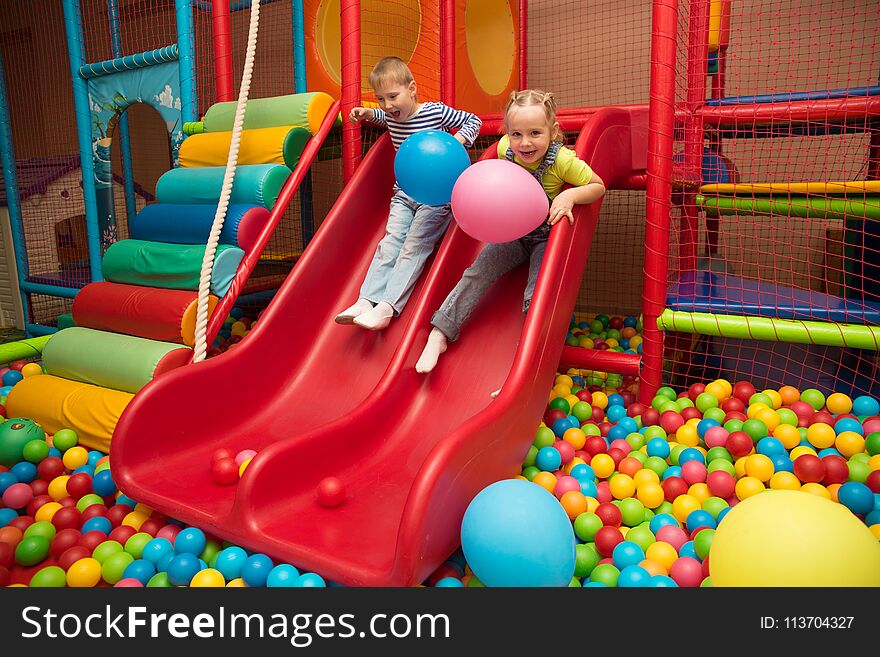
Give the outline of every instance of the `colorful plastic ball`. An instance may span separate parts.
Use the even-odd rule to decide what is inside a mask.
[[[34,574],[30,582],[29,586],[33,588],[55,588],[64,587],[66,583],[66,574],[64,570],[58,566],[48,566],[41,569]]]
[[[243,566],[248,556],[243,548],[236,546],[231,546],[224,549],[218,554],[214,564],[214,568],[221,572],[228,581],[240,577]]]
[[[188,585],[193,588],[225,588],[226,582],[222,574],[215,569],[209,568],[204,568],[195,574]]]
[[[464,516],[461,529],[462,550],[475,575],[488,586],[567,586],[574,572],[575,558],[575,541],[571,521],[554,497],[538,486],[524,480],[504,480],[492,484],[481,491],[469,504]]]
[[[695,558],[685,556],[678,559],[673,563],[669,571],[669,575],[679,587],[688,588],[694,588],[699,587],[703,579],[702,567],[699,561]]]
[[[23,376],[20,371],[13,370],[9,370],[0,376],[0,381],[4,387],[7,386],[13,386],[17,383],[22,380]]]
[[[464,587],[464,585],[459,578],[452,577],[444,577],[436,582],[435,587],[440,588],[460,588]]]
[[[167,566],[168,578],[172,585],[179,586],[184,586],[188,585],[192,579],[201,569],[201,565],[198,558],[195,554],[188,552],[184,552],[175,555]]]
[[[337,477],[332,476],[322,478],[316,487],[316,499],[322,506],[330,508],[340,505],[345,500],[346,494],[345,484]]]
[[[155,565],[144,559],[136,559],[127,565],[123,573],[123,579],[134,579],[146,585],[149,581],[156,573]]]
[[[731,508],[716,530],[709,557],[713,586],[806,587],[880,587],[880,547],[875,536],[847,508],[816,495],[806,495],[799,491],[771,490],[743,501]]]
[[[16,547],[14,552],[16,562],[22,566],[32,566],[37,564],[44,560],[49,553],[50,545],[50,540],[41,535],[33,535],[23,537]]]
[[[241,577],[248,586],[253,588],[266,586],[267,578],[273,567],[273,562],[266,554],[259,553],[248,556],[243,565],[241,571]]]
[[[78,444],[78,437],[75,431],[71,429],[60,429],[53,435],[52,440],[53,444],[62,454]]]
[[[622,571],[629,566],[637,565],[645,559],[645,552],[640,546],[628,540],[624,540],[616,545],[612,552],[612,559],[615,566]]]
[[[103,516],[98,516],[87,519],[82,525],[82,534],[91,531],[98,531],[106,535],[110,533],[113,528],[110,520]]]
[[[686,521],[686,526],[688,531],[692,532],[698,528],[703,527],[713,529],[716,527],[717,522],[714,516],[708,511],[701,509],[697,509],[688,514]]]
[[[593,570],[590,575],[590,585],[600,585],[612,588],[617,586],[620,572],[613,564],[607,563],[599,563]]]
[[[315,588],[322,588],[326,587],[326,582],[321,576],[315,573],[302,573],[292,585],[296,587]]]
[[[147,588],[170,588],[174,586],[169,582],[168,572],[157,572],[147,583]]]
[[[542,447],[536,456],[536,466],[542,470],[552,472],[558,469],[561,465],[562,459],[560,454],[554,447]]]
[[[92,479],[92,488],[94,492],[102,497],[113,494],[118,490],[109,469],[106,469],[96,473]]]
[[[74,562],[68,569],[66,575],[66,579],[68,587],[85,588],[90,588],[96,586],[101,580],[101,563],[94,558],[86,557]]]
[[[851,481],[842,485],[838,491],[838,500],[852,512],[859,515],[865,515],[873,509],[874,505],[874,494],[868,486],[862,483]]]
[[[635,587],[645,587],[649,586],[652,575],[644,568],[637,564],[632,564],[621,569],[617,581],[618,588]]]
[[[33,489],[26,483],[14,483],[5,489],[2,494],[2,501],[5,506],[11,509],[24,509],[34,498]]]
[[[794,473],[802,482],[807,483],[813,482],[817,483],[822,481],[826,474],[824,462],[816,456],[811,454],[803,454],[794,459],[793,463]]]
[[[24,446],[22,452],[23,458],[29,462],[37,464],[39,463],[49,455],[50,448],[44,439],[37,439],[27,442]]]
[[[167,554],[173,554],[173,545],[168,538],[152,538],[142,549],[141,557],[155,565],[157,565],[162,557]]]
[[[177,555],[188,553],[195,555],[200,555],[205,548],[206,544],[206,536],[202,530],[194,527],[189,527],[180,531],[174,539],[174,550]]]
[[[853,400],[852,412],[859,416],[873,416],[880,415],[880,402],[873,398],[868,396],[860,396]]]

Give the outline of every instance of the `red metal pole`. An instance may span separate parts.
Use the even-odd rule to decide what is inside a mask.
[[[362,156],[362,139],[360,125],[352,124],[348,119],[351,109],[361,103],[361,87],[362,83],[360,31],[360,0],[341,0],[340,10],[341,26],[341,95],[343,126],[343,183],[347,183],[352,177],[358,166]]]
[[[456,0],[443,0],[440,7],[440,28],[441,32],[440,47],[440,69],[441,101],[450,106],[455,106],[455,50],[456,28],[455,18]]]
[[[214,64],[216,93],[215,102],[226,102],[235,100],[235,96],[233,72],[233,63],[231,49],[231,28],[229,4],[228,0],[212,0],[212,17]]]
[[[657,319],[664,309],[666,300],[672,184],[672,159],[675,103],[676,42],[678,14],[678,0],[654,0],[649,111],[649,128],[647,169],[645,258],[643,288],[642,321],[643,325],[642,364],[638,397],[644,403],[649,402],[662,384],[663,364],[663,332],[657,328]]]
[[[519,11],[519,28],[520,32],[519,47],[519,89],[528,89],[528,0],[520,0]]]

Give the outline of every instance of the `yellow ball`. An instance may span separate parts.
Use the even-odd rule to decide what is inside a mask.
[[[631,498],[636,491],[636,487],[632,477],[623,473],[618,473],[609,480],[609,488],[612,496],[619,499]]]
[[[699,444],[700,439],[696,426],[685,424],[676,431],[675,436],[677,442],[688,447],[694,447]]]
[[[662,541],[656,541],[648,546],[645,554],[647,559],[659,563],[668,570],[679,557],[675,548],[669,543]]]
[[[593,497],[588,496],[586,497],[587,505],[587,512],[595,512],[595,510],[600,504],[597,499]]]
[[[570,389],[574,384],[572,377],[564,374],[558,374],[555,378],[554,385],[558,385],[560,384],[569,388]]]
[[[142,503],[136,503],[136,504],[133,510],[143,514],[148,517],[152,516],[153,510],[149,507]]]
[[[553,397],[565,397],[571,394],[571,390],[570,386],[560,384],[556,384],[552,389]]]
[[[729,395],[727,388],[721,383],[716,381],[706,385],[705,392],[713,396],[720,402],[725,401]]]
[[[87,557],[74,562],[67,571],[66,578],[68,587],[78,587],[87,588],[96,586],[101,581],[101,563],[97,560],[91,557]]]
[[[647,483],[660,483],[660,477],[655,471],[645,468],[644,468],[635,473],[633,479],[637,488]]]
[[[783,402],[782,398],[779,392],[772,389],[768,389],[761,392],[771,398],[772,404],[772,408],[777,409],[781,407]]]
[[[690,486],[687,494],[698,500],[702,507],[702,503],[712,496],[711,492],[707,484],[701,482],[697,482]]]
[[[826,406],[829,412],[836,415],[840,414],[849,413],[852,409],[852,401],[849,396],[842,393],[832,393],[826,400]]]
[[[49,483],[47,492],[49,496],[58,501],[68,496],[66,485],[70,475],[61,475],[53,479]]]
[[[834,428],[827,424],[823,423],[815,423],[810,426],[807,431],[807,441],[817,449],[824,449],[830,447],[835,444],[836,434]]]
[[[746,416],[750,419],[754,418],[758,412],[768,409],[772,410],[768,405],[762,402],[756,402],[750,405],[749,405],[746,411]]]
[[[605,343],[610,347],[615,347],[619,346],[619,342],[615,339],[611,338],[605,339]]]
[[[726,391],[727,397],[731,396],[733,391],[733,387],[731,383],[727,380],[722,378],[723,379],[718,379],[712,382],[723,386]]]
[[[246,587],[247,586],[242,578],[236,578],[229,581],[226,585],[227,588]]]
[[[243,460],[239,467],[239,476],[241,477],[249,464],[251,462],[252,458],[248,458],[248,459]]]
[[[801,445],[791,450],[789,457],[792,461],[796,460],[800,456],[806,454],[817,455],[816,451],[808,446],[804,445]]]
[[[20,371],[23,377],[27,378],[31,376],[39,375],[43,373],[42,367],[36,363],[28,363],[23,366]]]
[[[735,493],[740,500],[744,500],[764,491],[765,489],[764,484],[758,479],[754,477],[746,476],[737,481],[735,485]]]
[[[223,575],[215,569],[209,568],[200,571],[193,577],[189,585],[191,587],[222,587],[226,586],[225,579]]]
[[[867,463],[870,471],[880,470],[880,454],[876,454],[870,458]]]
[[[878,541],[880,541],[880,524],[874,524],[876,525],[872,525],[869,529],[874,536],[875,536]]]
[[[62,461],[66,469],[70,470],[74,470],[88,462],[88,450],[80,446],[75,446],[68,449],[62,456]]]
[[[761,454],[754,454],[746,458],[745,469],[745,475],[757,478],[760,482],[768,482],[774,473],[774,466],[772,461],[768,456]]]
[[[748,456],[738,458],[734,463],[735,477],[739,479],[745,476],[745,466]]]
[[[609,454],[596,454],[592,459],[590,464],[594,472],[598,478],[606,479],[615,471],[616,467],[614,460]]]
[[[756,412],[755,418],[763,422],[771,432],[781,424],[781,420],[779,415],[775,410],[769,409],[763,409],[757,413]]]
[[[247,326],[243,322],[239,321],[234,321],[230,328],[231,335],[242,337],[248,333]]]
[[[663,489],[658,482],[648,482],[640,484],[636,491],[636,498],[643,503],[647,508],[654,509],[661,505],[665,498]]]
[[[801,491],[822,497],[831,501],[831,494],[825,487],[818,483],[813,482],[809,482],[801,485]]]
[[[563,398],[568,402],[570,410],[574,405],[581,401],[576,395],[570,394]]]
[[[585,464],[585,461],[579,457],[573,457],[571,461],[563,466],[562,470],[565,474],[569,474],[575,465],[581,464]]]
[[[796,427],[786,424],[780,424],[772,433],[773,437],[777,438],[783,445],[786,449],[790,450],[797,446],[800,442],[800,433]]]
[[[875,535],[845,507],[814,495],[807,495],[798,491],[772,490],[743,501],[732,508],[719,525],[714,535],[709,558],[713,586],[773,587],[880,587],[880,546]]]
[[[638,346],[638,345],[642,344],[643,340],[642,336],[636,335],[629,339],[630,349],[635,350]]]
[[[684,523],[691,512],[695,510],[701,509],[701,502],[696,498],[688,494],[679,495],[672,503],[672,509],[673,515],[679,522]]]
[[[557,481],[556,476],[549,472],[543,471],[535,475],[532,482],[546,489],[552,494],[554,491]]]
[[[846,431],[839,434],[835,441],[835,448],[846,458],[865,451],[865,438],[855,432]]]
[[[800,490],[801,484],[797,476],[790,472],[785,471],[781,471],[774,474],[770,479],[769,484],[771,489],[780,490]]]
[[[121,524],[133,527],[136,530],[140,530],[141,525],[147,520],[149,516],[138,511],[132,511],[125,515]]]
[[[51,522],[56,512],[62,508],[62,505],[58,502],[49,502],[44,504],[38,509],[34,515],[34,521],[39,522],[44,521]]]
[[[608,397],[604,392],[600,391],[592,392],[592,405],[604,409],[608,406]]]

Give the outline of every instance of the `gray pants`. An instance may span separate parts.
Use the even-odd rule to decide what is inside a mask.
[[[459,339],[461,326],[467,320],[484,294],[501,276],[527,260],[529,264],[528,282],[524,294],[523,312],[527,312],[532,299],[550,231],[550,226],[545,223],[518,240],[504,243],[493,243],[487,244],[470,267],[464,273],[461,279],[432,317],[431,324],[442,332],[450,342]]]

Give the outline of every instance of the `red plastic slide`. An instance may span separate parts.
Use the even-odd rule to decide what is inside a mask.
[[[521,309],[526,267],[511,272],[493,287],[431,375],[418,375],[413,368],[430,328],[428,320],[482,246],[456,228],[450,230],[403,315],[381,334],[333,324],[333,314],[353,301],[384,225],[392,179],[392,152],[386,137],[372,149],[289,277],[249,337],[227,353],[156,379],[135,396],[116,427],[111,455],[115,480],[126,494],[170,516],[197,525],[224,538],[347,585],[414,585],[424,580],[460,544],[460,521],[470,500],[487,484],[516,474],[537,428],[557,366],[598,217],[599,203],[577,208],[575,228],[562,221],[552,232],[538,284],[524,327]],[[575,149],[611,187],[646,165],[647,109],[641,107],[601,109],[585,124]],[[258,450],[237,486],[219,486],[210,479],[211,455],[219,447]],[[342,479],[347,497],[341,505],[329,509],[316,502],[315,486],[328,475]],[[502,393],[493,401],[489,393],[503,385]]]

